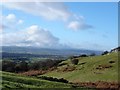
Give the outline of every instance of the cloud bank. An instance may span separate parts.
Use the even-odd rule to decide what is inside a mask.
[[[69,19],[67,18],[71,15],[70,14],[68,11],[66,6],[62,3],[52,3],[48,2],[50,3],[46,2],[47,3],[41,2],[21,2],[23,3],[17,2],[8,2],[10,3],[5,3],[4,5],[9,8],[14,9],[20,10],[34,15],[42,17],[49,20],[53,20],[60,19],[64,20]]]
[[[65,44],[60,44],[59,39],[60,38],[55,37],[51,32],[45,29],[40,27],[37,25],[32,25],[22,30],[15,31],[16,28],[19,24],[23,24],[24,22],[24,20],[20,19],[17,18],[15,14],[14,14],[11,13],[6,16],[2,16],[2,17],[4,20],[4,21],[0,26],[0,28],[3,27],[5,31],[5,29],[14,30],[14,32],[9,33],[7,32],[0,33],[0,36],[4,36],[2,37],[0,37],[0,41],[2,41],[3,46],[35,46],[43,48],[63,48],[72,47],[72,46]],[[7,3],[2,4],[9,9],[13,9],[22,11],[26,13],[32,14],[32,15],[41,17],[47,20],[53,21],[54,20],[59,20],[64,23],[66,24],[66,28],[67,28],[74,31],[82,30],[92,28],[92,26],[85,23],[83,18],[85,17],[81,16],[80,16],[70,12],[70,11],[67,6],[64,5],[64,3],[55,3],[57,2],[52,3],[46,2],[48,3],[38,2],[11,2]]]
[[[22,3],[18,2],[7,2],[9,3],[4,3],[3,5],[8,8],[13,9],[20,10],[22,11],[33,15],[42,17],[47,20],[60,20],[64,22],[68,22],[67,23],[66,27],[68,27],[68,29],[73,30],[79,30],[92,28],[92,26],[87,24],[84,22],[83,21],[83,16],[75,15],[77,14],[72,13],[64,3],[58,2],[20,2]]]
[[[40,26],[34,25],[33,25],[29,27],[24,30],[18,32],[12,33],[3,33],[3,37],[1,38],[3,42],[3,46],[6,45],[13,46],[17,46],[15,45],[20,46],[32,46],[47,47],[53,47],[58,45],[59,43],[59,39],[51,34],[50,32],[44,29],[39,27]]]

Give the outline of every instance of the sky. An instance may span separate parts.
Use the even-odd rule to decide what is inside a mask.
[[[2,19],[2,21],[0,24],[0,35],[3,37],[0,37],[0,41],[2,41],[2,45],[5,46],[31,46],[43,48],[71,48],[80,49],[101,50],[109,50],[118,46],[118,3],[116,2],[43,2],[10,2],[8,3],[4,3],[0,4],[2,7],[2,14],[0,14],[0,19]]]

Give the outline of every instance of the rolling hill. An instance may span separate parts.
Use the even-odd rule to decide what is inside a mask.
[[[58,82],[53,82],[45,80],[39,79],[32,77],[23,76],[12,73],[6,72],[2,72],[2,86],[0,87],[5,88],[70,88],[71,86],[72,85]]]
[[[60,63],[58,67],[54,71],[50,72],[47,73],[42,76],[50,76],[58,78],[63,78],[67,79],[67,80],[75,83],[80,82],[95,82],[99,81],[112,82],[118,82],[118,53],[116,52],[111,52],[113,53],[109,53],[105,55],[96,56],[82,57],[78,57],[79,61],[78,65],[74,65],[72,64],[70,59],[67,60],[62,62],[63,63]]]
[[[0,71],[0,77],[2,77],[2,83],[0,79],[0,81],[1,85],[0,83],[0,88],[2,88],[2,90],[17,89],[23,90],[24,89],[28,89],[26,90],[31,89],[48,89],[57,90],[55,89],[59,90],[57,89],[62,90],[59,88],[69,88],[73,89],[76,88],[80,89],[85,90],[91,89],[86,87],[80,86],[77,85],[77,86],[71,83],[66,83],[51,81],[46,80],[34,77],[30,77],[26,76],[13,73]],[[93,88],[91,90],[95,90],[95,88]]]
[[[71,59],[66,60],[61,62],[57,67],[57,68],[42,75],[38,75],[34,77],[20,75],[12,73],[6,72],[0,72],[2,76],[1,76],[3,80],[2,81],[2,86],[0,86],[0,87],[5,88],[71,88],[75,87],[72,85],[77,85],[78,88],[97,88],[116,88],[118,85],[118,52],[114,51],[109,53],[108,53],[104,55],[95,56],[81,57],[74,58],[74,59],[78,59],[79,61],[77,65],[75,65],[71,63]],[[45,80],[40,77],[44,77],[42,76],[49,77],[53,77],[54,79],[56,78],[58,79],[63,78],[69,81],[69,83],[65,83],[52,81]]]

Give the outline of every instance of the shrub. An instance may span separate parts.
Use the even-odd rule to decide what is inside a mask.
[[[115,61],[109,61],[109,63],[115,63]]]
[[[15,68],[14,68],[16,64],[15,62],[11,61],[7,60],[9,61],[6,60],[4,61],[2,61],[2,71],[14,72],[15,70]]]
[[[63,61],[61,60],[52,60],[48,59],[50,60],[42,61],[29,62],[22,60],[24,61],[11,61],[9,60],[1,61],[0,64],[2,64],[2,68],[1,66],[0,69],[1,67],[3,71],[14,72],[18,73],[21,72],[32,70],[47,70],[51,69],[52,71],[55,67],[59,66],[57,65]]]
[[[17,63],[14,68],[15,68],[15,72],[23,72],[28,70],[28,63],[24,61],[20,61],[22,62]]]
[[[78,57],[89,57],[85,54],[83,54]]]
[[[62,78],[59,79],[51,77],[43,76],[42,76],[39,78],[51,81],[61,82],[65,83],[69,83],[68,82],[66,79]]]
[[[110,53],[107,51],[105,51],[101,54],[104,55]]]
[[[78,59],[73,59],[71,60],[72,64],[77,65],[79,61]]]

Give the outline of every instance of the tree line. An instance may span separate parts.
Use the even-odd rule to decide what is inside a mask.
[[[12,60],[4,60],[0,62],[3,64],[1,64],[2,66],[2,71],[13,72],[20,73],[18,72],[23,72],[31,70],[48,70],[48,69],[53,67],[57,67],[58,64],[62,61],[64,60],[52,60],[38,61],[33,62],[23,61],[16,62]]]

